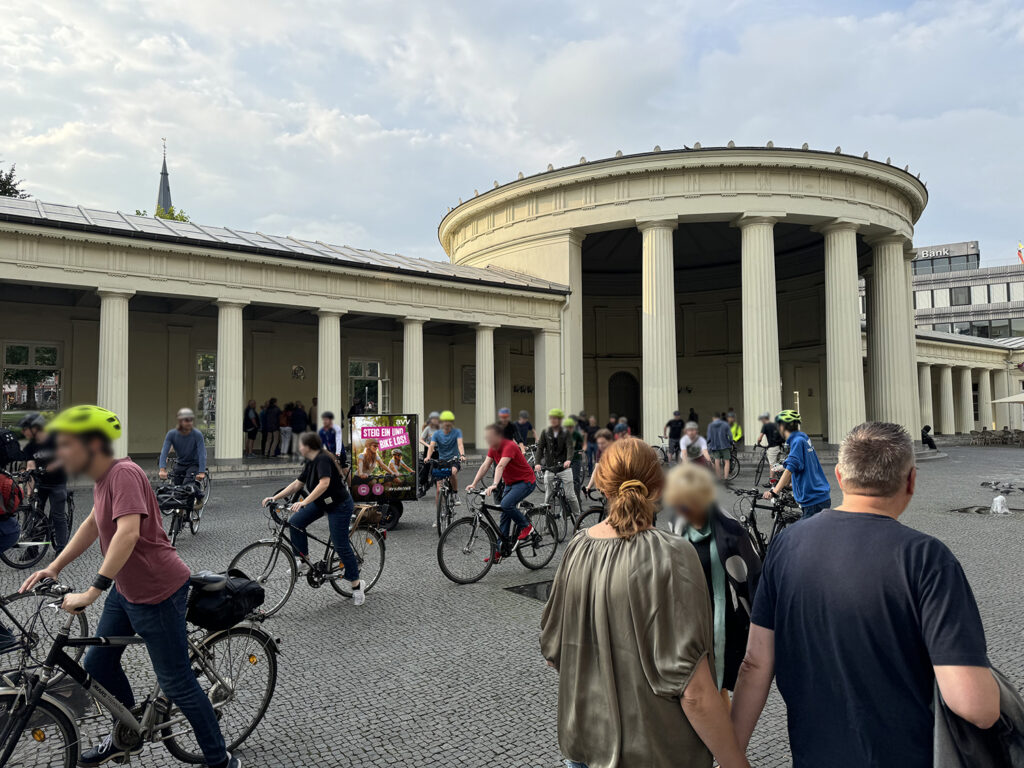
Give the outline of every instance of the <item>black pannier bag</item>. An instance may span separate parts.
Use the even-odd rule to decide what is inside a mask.
[[[226,572],[227,580],[223,587],[210,591],[205,590],[200,586],[193,586],[188,601],[186,618],[190,623],[210,631],[219,631],[227,629],[241,622],[265,601],[265,593],[262,586],[237,569],[231,569]]]

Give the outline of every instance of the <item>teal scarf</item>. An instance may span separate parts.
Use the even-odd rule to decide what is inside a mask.
[[[710,538],[710,552],[713,599],[714,645],[714,656],[717,684],[720,689],[724,681],[726,590],[726,576],[724,567],[718,555],[717,545],[713,532],[713,527],[710,520],[703,531],[699,531],[692,526],[688,526],[686,530],[686,536],[691,543],[701,542]]]

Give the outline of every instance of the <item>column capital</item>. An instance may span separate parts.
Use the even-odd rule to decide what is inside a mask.
[[[242,308],[249,305],[250,301],[242,299],[217,299],[213,303],[219,307],[235,307]]]
[[[759,212],[744,212],[731,221],[730,225],[741,229],[747,226],[758,224],[766,224],[773,225],[787,216],[785,212],[769,211],[763,211]]]
[[[642,233],[648,230],[661,229],[665,229],[674,230],[678,228],[678,219],[654,218],[656,219],[639,219],[635,220],[636,228]]]
[[[130,298],[135,295],[135,291],[130,289],[116,288],[97,288],[96,293],[102,298],[109,298],[119,297]]]
[[[900,246],[902,249],[909,240],[906,236],[899,233],[892,232],[882,235],[865,238],[866,243],[873,248],[884,246]]]
[[[424,316],[405,316],[401,318],[402,323],[406,325],[410,325],[417,324],[421,325],[430,320],[431,318]]]
[[[331,317],[339,318],[347,313],[347,310],[325,309],[321,309],[313,311],[319,318],[333,318]]]
[[[811,231],[823,234],[839,231],[851,231],[856,232],[868,224],[868,221],[852,218],[844,217],[840,217],[817,224],[810,227]]]
[[[501,327],[500,324],[494,323],[479,322],[472,325],[478,330],[492,330],[492,331]]]

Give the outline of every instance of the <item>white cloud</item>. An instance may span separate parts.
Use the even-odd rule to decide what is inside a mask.
[[[501,180],[578,160],[696,141],[789,144],[862,151],[922,170],[932,196],[917,242],[980,238],[986,258],[1002,255],[1021,235],[1021,160],[1024,10],[1015,0],[926,0],[898,5],[884,0],[683,2],[660,0],[626,6],[612,0],[496,0],[493,4],[455,0],[427,5],[388,0],[371,3],[330,0],[147,4],[110,0],[99,6],[64,0],[32,5],[0,0],[0,100],[9,119],[0,122],[0,159],[16,163],[37,197],[124,209],[151,208],[156,191],[160,136],[168,136],[173,198],[200,221],[273,231],[440,258],[435,226],[449,205]]]

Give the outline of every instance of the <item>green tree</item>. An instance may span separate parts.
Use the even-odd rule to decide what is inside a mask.
[[[172,205],[169,209],[165,209],[161,206],[157,206],[154,216],[162,219],[186,222],[190,222],[190,217],[183,210],[177,209]],[[136,209],[135,215],[142,216],[150,216],[146,210]]]
[[[28,198],[30,195],[22,190],[21,185],[24,182],[16,177],[16,167],[13,163],[7,171],[0,169],[0,196],[4,196],[22,199]]]

